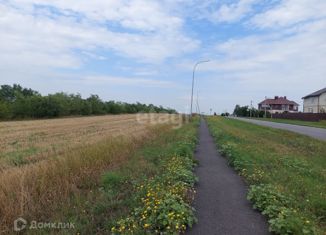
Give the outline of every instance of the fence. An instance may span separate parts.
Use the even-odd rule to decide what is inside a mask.
[[[282,113],[280,114],[273,114],[273,118],[288,119],[298,120],[307,121],[317,121],[315,122],[322,120],[326,120],[326,113]]]

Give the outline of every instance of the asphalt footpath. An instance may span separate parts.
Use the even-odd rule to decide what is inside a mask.
[[[195,207],[198,223],[188,230],[186,234],[191,235],[259,235],[270,234],[268,231],[268,224],[266,218],[257,211],[253,210],[251,203],[246,199],[246,195],[248,188],[242,178],[228,165],[227,160],[218,153],[212,137],[209,132],[206,122],[201,119],[200,130],[200,139],[196,150],[195,157],[200,162],[196,170],[196,175],[200,178],[196,188],[197,192],[193,206]]]

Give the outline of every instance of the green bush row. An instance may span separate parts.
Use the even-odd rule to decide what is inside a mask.
[[[0,85],[0,119],[13,119],[36,118],[47,118],[69,116],[92,115],[116,114],[146,112],[147,113],[151,112],[176,113],[176,111],[169,108],[165,108],[151,104],[150,105],[138,103],[132,104],[121,102],[110,101],[106,102],[101,100],[98,95],[92,95],[87,99],[82,98],[80,94],[69,94],[60,92],[43,96],[38,92],[31,89],[24,88],[19,85],[15,84],[13,86],[7,85]]]

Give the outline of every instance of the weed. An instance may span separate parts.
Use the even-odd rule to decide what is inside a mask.
[[[160,168],[159,173],[135,185],[135,196],[139,202],[127,217],[119,220],[111,230],[112,234],[163,234],[178,234],[185,231],[187,227],[191,227],[196,220],[194,214],[194,210],[190,205],[193,199],[190,195],[194,195],[194,185],[197,180],[193,172],[194,165],[193,152],[195,145],[196,139],[192,128],[191,131],[183,132],[182,141],[172,142],[173,139],[170,140],[170,148],[161,153],[159,158],[155,157],[155,162]],[[146,154],[155,152],[153,149]],[[156,149],[163,151],[162,147]]]
[[[235,120],[223,118],[208,118],[209,127],[222,155],[226,157],[231,165],[245,178],[250,187],[248,195],[248,199],[253,202],[254,207],[259,210],[268,217],[271,231],[277,234],[323,234],[326,226],[325,216],[326,212],[326,176],[325,171],[326,163],[325,159],[326,147],[324,142],[301,135],[285,131],[260,126]]]
[[[103,175],[101,180],[102,184],[105,189],[116,189],[120,187],[124,182],[126,179],[126,177],[120,173],[112,171],[113,172],[108,172]]]

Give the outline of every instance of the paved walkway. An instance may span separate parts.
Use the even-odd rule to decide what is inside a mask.
[[[196,157],[199,161],[199,165],[196,169],[196,173],[199,178],[199,182],[197,186],[197,192],[194,205],[198,222],[186,233],[190,235],[260,235],[269,234],[266,219],[258,212],[252,209],[251,203],[246,200],[246,196],[247,188],[241,177],[228,165],[226,159],[221,156],[217,151],[213,139],[208,130],[207,124],[202,119],[200,127],[200,141],[196,151]]]
[[[236,119],[256,124],[264,126],[266,126],[274,128],[287,130],[301,134],[310,136],[311,137],[322,140],[326,140],[326,129],[324,128],[320,128],[304,126],[288,124],[272,122],[243,118],[234,118]]]

